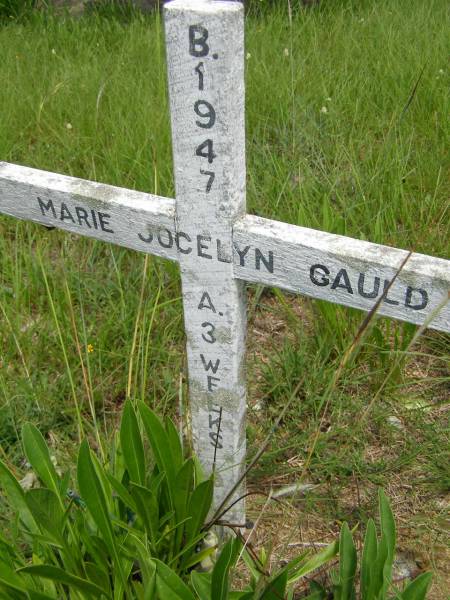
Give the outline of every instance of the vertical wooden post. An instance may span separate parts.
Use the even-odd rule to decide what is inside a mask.
[[[174,0],[164,5],[176,196],[177,245],[181,270],[189,377],[189,392],[194,448],[207,472],[215,471],[215,507],[220,504],[241,475],[245,462],[245,416],[246,400],[244,364],[246,321],[244,284],[233,277],[232,252],[232,223],[245,213],[244,43],[243,7],[239,2],[200,0]],[[223,518],[229,522],[244,524],[244,504],[241,500]],[[232,502],[242,493],[242,487],[233,494]]]

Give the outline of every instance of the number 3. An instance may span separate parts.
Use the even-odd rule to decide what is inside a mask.
[[[207,343],[211,343],[212,344],[216,342],[216,339],[214,335],[215,328],[214,325],[209,322],[205,322],[201,324],[202,328],[208,328],[208,330],[204,333],[202,333],[202,337]]]

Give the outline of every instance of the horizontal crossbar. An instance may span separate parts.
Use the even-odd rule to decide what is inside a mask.
[[[212,239],[206,231],[176,231],[175,200],[131,190],[6,163],[0,163],[0,213],[46,225],[176,261],[179,255],[193,252],[206,261],[233,262],[235,276],[242,280],[285,289],[293,292],[368,311],[372,308],[407,256],[407,251],[306,228],[248,215],[236,222],[233,231],[233,249],[228,249],[220,239]],[[450,332],[450,307],[447,301],[450,287],[450,261],[413,252],[377,310],[382,315],[421,325],[425,323],[433,329]]]

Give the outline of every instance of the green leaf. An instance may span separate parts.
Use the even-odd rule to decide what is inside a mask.
[[[63,504],[60,494],[59,483],[59,479],[54,466],[51,460],[49,451],[45,441],[39,430],[30,423],[26,423],[22,429],[22,439],[25,453],[35,472],[48,489],[52,490],[56,494],[60,501],[61,505]]]
[[[25,495],[26,503],[36,522],[41,527],[55,539],[60,544],[64,544],[64,514],[61,508],[59,497],[53,491],[46,488],[37,488],[29,490]]]
[[[152,545],[155,545],[157,541],[159,532],[159,510],[157,498],[155,496],[148,488],[131,483],[130,486],[130,491],[136,506],[136,511],[142,520],[146,531],[151,541]]]
[[[188,505],[193,487],[194,467],[193,460],[187,459],[178,471],[176,477],[175,506],[175,512],[177,521],[180,522],[188,517]],[[181,547],[183,540],[183,536],[186,526],[178,528],[176,536],[176,546]]]
[[[131,532],[127,538],[128,543],[133,549],[134,555],[139,561],[139,563],[144,591],[143,600],[154,600],[155,595],[156,577],[156,566],[146,546],[141,539],[137,536],[136,532]]]
[[[382,536],[386,539],[388,554],[389,558],[393,561],[395,552],[396,539],[395,520],[387,497],[382,489],[379,489],[379,505]]]
[[[309,595],[302,600],[327,600],[328,594],[324,587],[314,580],[310,582],[310,591]]]
[[[93,464],[89,447],[87,441],[83,441],[79,450],[77,468],[77,476],[80,493],[114,560],[116,568],[125,586],[126,579],[121,564],[111,521],[109,516],[104,492],[99,478]]]
[[[143,402],[139,402],[139,410],[144,426],[146,433],[151,445],[154,457],[160,473],[165,473],[167,482],[171,509],[174,509],[175,503],[175,482],[176,466],[173,459],[169,438],[160,420]]]
[[[288,584],[290,585],[309,573],[319,568],[334,558],[338,554],[339,546],[338,541],[335,541],[313,556],[289,575]]]
[[[201,573],[197,571],[193,570],[190,575],[191,579],[191,584],[199,599],[200,600],[211,600],[211,573]]]
[[[188,569],[193,566],[199,563],[209,556],[210,556],[216,552],[216,548],[214,546],[212,547],[205,548],[197,552],[195,552],[189,555],[189,556],[184,562],[183,560],[182,566],[183,570]]]
[[[97,585],[93,583],[72,574],[56,566],[43,564],[44,565],[33,565],[21,568],[17,571],[27,573],[35,577],[41,577],[56,582],[64,584],[77,589],[83,592],[94,595],[94,597],[98,597],[102,595],[108,595],[108,592]]]
[[[157,559],[153,559],[156,566],[156,588],[158,596],[160,600],[195,600],[195,597],[188,587],[176,573],[166,565]]]
[[[55,596],[50,596],[46,594],[32,590],[28,589],[27,593],[27,597],[31,600],[55,600]]]
[[[79,528],[79,534],[87,551],[98,567],[100,569],[105,572],[110,572],[110,561],[108,549],[103,539],[96,535],[94,535],[81,524]]]
[[[176,428],[173,422],[170,418],[167,418],[165,422],[165,426],[170,445],[175,470],[179,470],[183,463],[183,452],[179,433]]]
[[[1,560],[0,561],[0,584],[2,584],[8,588],[18,591],[26,592],[26,587],[23,578],[18,575],[8,564]]]
[[[110,594],[110,582],[108,573],[104,569],[100,567],[98,563],[84,562],[84,567],[86,575],[89,581],[93,583],[103,590],[108,590],[108,594]]]
[[[242,545],[238,538],[235,538],[228,541],[222,549],[212,572],[211,593],[211,597],[215,600],[227,600],[229,583],[230,579],[229,574],[230,569],[234,566],[238,557],[239,551]]]
[[[381,487],[379,490],[379,505],[381,528],[381,538],[379,546],[379,557],[378,566],[383,580],[382,589],[385,594],[391,582],[392,570],[395,554],[396,534],[394,517],[388,500]]]
[[[113,475],[106,471],[106,475],[111,486],[127,508],[130,508],[135,514],[137,511],[136,505],[132,496],[125,486],[117,479]]]
[[[366,535],[365,535],[363,551],[362,551],[360,580],[361,584],[361,596],[366,600],[371,600],[374,594],[372,582],[374,575],[373,571],[376,560],[378,546],[374,521],[370,519],[367,524]]]
[[[212,504],[213,494],[213,479],[207,479],[199,484],[192,493],[189,503],[187,515],[190,518],[185,527],[186,535],[188,541],[198,535],[199,532],[204,524]]]
[[[120,430],[120,438],[121,446],[126,467],[129,473],[131,481],[139,484],[143,486],[145,485],[146,470],[144,448],[137,418],[133,407],[129,399],[124,406]]]
[[[342,526],[340,534],[339,547],[339,594],[338,596],[339,600],[351,600],[355,597],[354,580],[356,572],[357,560],[357,555],[352,536],[347,523],[345,522]]]
[[[428,589],[432,579],[432,573],[428,572],[420,575],[418,577],[408,584],[401,594],[401,600],[425,600]]]
[[[0,460],[0,485],[8,497],[10,506],[18,513],[20,518],[29,530],[34,532],[38,531],[37,526],[25,500],[25,493],[24,491],[15,477],[4,462]]]
[[[278,600],[285,597],[285,592],[287,584],[288,574],[286,569],[283,569],[276,577],[269,581],[266,587],[263,591],[260,597],[260,600]]]

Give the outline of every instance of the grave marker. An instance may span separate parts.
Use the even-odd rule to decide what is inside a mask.
[[[243,9],[240,3],[209,0],[174,0],[165,5],[166,35],[176,190],[175,200],[7,163],[0,163],[0,213],[69,231],[176,261],[180,264],[187,343],[190,406],[195,449],[207,470],[216,469],[215,507],[219,506],[243,471],[245,458],[245,387],[244,364],[246,319],[244,286],[246,281],[280,288],[367,311],[371,310],[406,258],[406,251],[245,214],[244,60]],[[450,287],[450,261],[412,253],[379,307],[379,314],[450,333],[450,308],[447,301]],[[244,524],[245,512],[242,500],[225,516],[228,521]],[[231,502],[243,491],[237,489]]]

